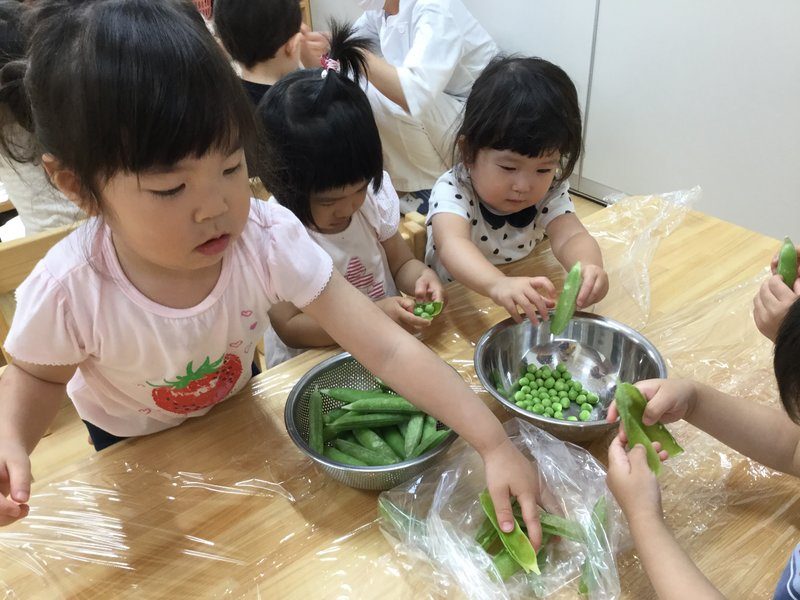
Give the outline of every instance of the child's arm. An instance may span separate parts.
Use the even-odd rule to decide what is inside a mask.
[[[0,380],[0,525],[5,525],[26,516],[28,511],[26,503],[30,496],[31,470],[29,456],[54,418],[64,397],[66,385],[78,366],[47,366],[31,364],[16,360],[7,366]]]
[[[336,343],[314,319],[297,308],[289,302],[282,302],[272,306],[268,313],[272,325],[280,339],[288,346],[294,348],[311,348],[335,345]]]
[[[577,300],[577,308],[582,308],[600,301],[606,294],[608,290],[608,277],[603,268],[603,258],[598,244],[588,232],[574,213],[567,213],[557,217],[547,225],[546,232],[551,242],[551,248],[554,255],[561,265],[568,271],[576,262],[580,261],[582,265],[582,274],[583,282]]]
[[[663,521],[660,490],[655,476],[647,465],[646,454],[643,447],[639,444],[627,454],[620,438],[616,436],[609,448],[607,484],[626,516],[638,555],[657,595],[662,600],[682,600],[688,598],[699,600],[724,598],[721,594],[702,573],[679,545]]]
[[[362,294],[346,283],[339,273],[334,272],[324,291],[303,309],[324,327],[338,343],[350,351],[361,364],[427,413],[446,423],[478,451],[484,462],[488,488],[496,507],[499,521],[506,532],[514,526],[509,495],[513,495],[519,502],[533,543],[538,547],[542,537],[537,515],[540,494],[536,470],[508,439],[503,428],[491,411],[470,389],[460,376],[429,349],[390,320]]]
[[[521,322],[518,306],[533,323],[538,323],[536,311],[546,319],[548,314],[548,308],[554,305],[555,288],[547,277],[508,277],[486,259],[470,238],[470,224],[457,214],[439,213],[432,217],[432,232],[442,264],[453,276],[459,282],[480,294],[489,297],[496,303],[506,309],[516,322]]]
[[[420,302],[433,300],[438,301],[444,301],[445,297],[443,284],[434,271],[415,258],[407,244],[399,233],[395,233],[392,237],[381,243],[386,253],[387,259],[396,287],[402,292],[410,296],[414,296]]]
[[[791,421],[785,412],[741,398],[730,396],[703,384],[687,380],[647,380],[636,384],[648,400],[643,420],[646,425],[660,421],[668,424],[683,418],[735,450],[770,468],[800,477],[800,427]],[[616,407],[613,403],[608,416],[609,421],[617,418]]]

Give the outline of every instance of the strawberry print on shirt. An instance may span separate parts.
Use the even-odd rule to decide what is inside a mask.
[[[194,372],[192,361],[188,363],[185,375],[179,376],[173,381],[165,381],[163,385],[154,386],[152,393],[153,400],[158,407],[169,412],[180,414],[186,414],[206,408],[224,400],[237,382],[242,373],[242,362],[236,354],[226,354],[212,363],[208,356],[198,369]]]

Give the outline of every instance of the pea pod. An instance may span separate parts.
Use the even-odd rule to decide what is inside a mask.
[[[419,456],[428,451],[434,448],[444,441],[447,438],[451,431],[450,429],[444,429],[437,431],[426,437],[423,435],[421,442],[407,458],[413,458]]]
[[[379,433],[384,441],[388,444],[398,457],[403,458],[405,457],[404,442],[404,437],[400,432],[396,426],[383,428]]]
[[[511,532],[507,533],[501,530],[496,516],[494,504],[488,491],[484,490],[479,496],[481,506],[497,532],[505,548],[514,560],[524,569],[526,573],[533,572],[537,574],[540,573],[537,560],[536,553],[528,538],[522,531],[518,522],[514,518],[514,528]]]
[[[366,427],[372,428],[376,428],[399,424],[404,422],[408,419],[407,415],[396,413],[372,413],[364,414],[352,412],[341,417],[323,428],[323,438],[326,442],[332,440],[337,434],[348,431]]]
[[[581,543],[585,541],[584,533],[580,525],[576,522],[568,519],[559,515],[553,514],[540,509],[539,516],[542,532],[552,536],[560,537]],[[515,519],[522,520],[521,508],[517,503],[512,506]]]
[[[646,448],[648,464],[653,472],[657,474],[660,472],[661,462],[652,446],[652,442],[658,442],[671,458],[683,451],[682,447],[678,444],[663,424],[643,425],[642,419],[646,404],[645,398],[637,388],[629,383],[619,383],[615,393],[616,404],[628,439],[628,448],[632,448],[639,442]]]
[[[399,396],[389,396],[387,397],[377,397],[360,399],[345,405],[342,408],[348,411],[367,413],[421,413],[420,409],[403,398]]]
[[[319,391],[315,390],[311,394],[309,398],[308,409],[309,409],[308,422],[309,431],[308,436],[309,447],[318,454],[322,454],[324,445],[323,438],[323,425],[322,402],[322,397]]]
[[[393,462],[399,461],[401,457],[395,454],[391,447],[374,431],[368,428],[363,428],[354,430],[354,434],[359,443],[364,447],[379,453]]]
[[[369,466],[382,466],[394,464],[398,461],[389,458],[378,452],[350,442],[338,438],[335,442],[335,447],[342,452],[365,463]]]
[[[364,462],[345,453],[334,447],[329,446],[324,448],[324,455],[331,460],[341,463],[354,466],[367,466],[367,463]]]
[[[789,237],[785,237],[784,241],[779,252],[777,268],[777,272],[783,279],[787,286],[793,288],[797,275],[798,260],[797,255],[797,250]]]
[[[390,394],[385,392],[380,389],[368,390],[362,390],[347,388],[321,388],[320,392],[334,399],[347,404],[363,399],[384,398],[397,398],[396,394]]]
[[[443,308],[443,302],[439,301],[435,301],[429,302],[416,303],[413,312],[415,315],[429,320],[440,314]]]
[[[349,412],[341,408],[337,408],[323,414],[323,424],[328,425]]]
[[[436,432],[437,428],[437,420],[433,417],[429,415],[426,415],[425,420],[423,427],[422,434],[422,440],[432,435]]]
[[[605,548],[605,532],[607,520],[607,503],[605,495],[601,495],[595,504],[591,515],[594,534],[600,544]],[[594,572],[591,567],[591,560],[587,557],[584,562],[578,590],[581,594],[588,595],[590,591],[597,589],[598,583]]]
[[[486,551],[488,551],[492,544],[499,538],[495,529],[491,521],[486,517],[476,533],[475,538],[476,542]]]
[[[577,297],[582,283],[581,266],[581,262],[576,262],[567,275],[565,280],[564,287],[560,295],[554,312],[550,322],[550,332],[555,335],[560,335],[565,329],[575,313]]]
[[[421,441],[423,432],[423,428],[426,416],[422,414],[414,416],[409,420],[404,437],[404,457],[410,457]]]
[[[493,563],[502,581],[506,580],[521,570],[522,568],[504,547],[493,558]],[[545,545],[549,539],[550,535],[542,533],[542,543],[540,550],[537,554],[537,565],[540,559],[543,555],[543,550]]]

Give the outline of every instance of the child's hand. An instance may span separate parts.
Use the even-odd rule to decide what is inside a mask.
[[[528,460],[513,444],[510,440],[506,439],[502,444],[482,456],[484,462],[487,487],[494,504],[498,521],[502,530],[507,532],[513,529],[514,519],[509,496],[514,496],[520,506],[529,537],[534,547],[538,549],[541,544],[541,528],[538,516],[540,504],[551,511],[557,511],[557,506],[547,491],[540,489],[538,471],[535,465]]]
[[[608,450],[608,461],[607,486],[615,497],[630,523],[637,520],[657,520],[662,518],[661,495],[659,486],[655,475],[650,469],[647,463],[645,448],[639,443],[630,452],[626,452],[623,440],[619,436],[614,438]]]
[[[417,302],[445,301],[446,298],[443,285],[440,279],[432,269],[426,267],[416,281],[415,286],[415,297]]]
[[[26,450],[17,444],[2,442],[0,446],[0,526],[7,525],[28,515],[29,507],[26,503],[30,495],[31,471],[30,461]]]
[[[692,380],[668,379],[652,379],[640,381],[635,384],[648,401],[643,416],[643,424],[652,425],[658,422],[669,423],[684,419],[691,414],[696,402],[697,394],[695,384]],[[619,415],[615,400],[609,407],[607,418],[608,423],[616,421]]]
[[[304,67],[313,69],[319,67],[321,57],[329,51],[330,45],[330,40],[324,33],[313,31],[304,22],[301,26],[301,43],[300,58],[301,62]]]
[[[534,324],[538,324],[537,310],[544,320],[548,320],[548,309],[556,305],[554,299],[556,293],[555,288],[550,280],[545,277],[502,277],[489,289],[489,296],[497,304],[505,308],[516,323],[520,323],[522,319],[519,313],[520,308]]]
[[[414,299],[405,297],[396,296],[394,297],[386,297],[374,303],[394,321],[408,331],[413,332],[419,331],[431,325],[431,321],[417,316],[413,314],[415,303]]]
[[[780,275],[773,275],[764,281],[754,299],[754,321],[759,331],[766,337],[774,342],[780,325],[792,304],[800,297],[800,277],[795,281],[794,289],[789,288],[783,280]],[[773,262],[773,272],[775,267]]]
[[[780,251],[777,251],[774,255],[771,261],[771,272],[776,275],[777,272],[777,266],[779,258]],[[800,276],[800,246],[796,246],[795,249],[798,255],[798,276]]]
[[[589,306],[598,302],[604,298],[608,291],[609,285],[608,276],[602,267],[592,264],[587,264],[582,266],[582,284],[577,299],[577,307],[582,308]]]

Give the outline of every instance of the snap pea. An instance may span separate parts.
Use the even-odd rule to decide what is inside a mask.
[[[404,437],[400,432],[396,426],[391,426],[381,430],[379,433],[386,443],[388,444],[398,457],[403,458],[405,457],[404,442]]]
[[[421,414],[412,417],[408,422],[407,428],[404,437],[404,456],[409,458],[420,443],[422,439],[425,420],[425,415]]]
[[[354,444],[342,439],[337,439],[335,442],[335,447],[342,452],[351,456],[365,463],[369,466],[382,466],[394,464],[398,461],[388,458],[379,452],[364,447],[358,444]]]
[[[332,446],[328,446],[324,448],[324,455],[331,460],[341,463],[354,466],[367,466],[367,463],[364,462],[347,454]]]
[[[576,262],[567,275],[565,280],[564,287],[560,295],[554,312],[550,322],[550,332],[555,335],[561,334],[565,330],[575,311],[577,298],[582,283],[581,268],[581,262]]]
[[[323,424],[328,425],[342,416],[343,416],[349,412],[341,408],[337,408],[323,414]]]
[[[423,427],[422,436],[423,439],[431,435],[436,432],[437,426],[437,420],[433,417],[429,415],[426,415],[425,420]]]
[[[479,496],[480,503],[486,515],[492,523],[499,536],[504,547],[515,561],[524,569],[526,573],[533,572],[537,574],[540,573],[537,560],[536,553],[528,538],[522,531],[518,522],[514,518],[514,528],[511,532],[507,533],[501,530],[496,516],[494,504],[488,491],[484,490]]]
[[[393,462],[397,462],[401,459],[383,439],[374,430],[367,428],[358,429],[353,432],[359,443],[366,448],[379,453],[384,456],[389,460]]]
[[[380,389],[368,390],[362,390],[347,388],[321,388],[320,392],[334,399],[347,404],[363,399],[384,398],[397,398],[398,396],[394,394],[390,394],[385,392]]]
[[[499,539],[496,531],[491,521],[487,518],[485,518],[475,535],[475,540],[484,550],[488,551],[495,539]]]
[[[434,301],[432,302],[428,302],[416,303],[413,311],[415,315],[427,319],[431,319],[440,314],[443,308],[443,302],[439,301]]]
[[[399,396],[388,396],[386,397],[379,397],[359,399],[343,406],[342,408],[349,411],[364,413],[421,413],[420,409],[405,399]]]
[[[578,542],[583,543],[585,538],[582,529],[578,523],[556,514],[549,513],[540,508],[539,512],[539,516],[542,532],[552,536],[560,537]],[[518,520],[522,521],[522,516],[521,507],[515,502],[512,506],[514,517]]]
[[[493,563],[502,582],[506,580],[521,570],[522,568],[504,547],[493,557]],[[542,538],[542,543],[539,551],[537,554],[537,564],[541,569],[540,559],[544,554],[544,548],[550,537],[548,534],[543,533]]]
[[[661,462],[651,443],[658,441],[670,457],[683,451],[682,447],[678,444],[663,424],[659,423],[647,426],[642,423],[642,419],[646,404],[645,398],[636,387],[628,383],[619,383],[615,393],[616,404],[628,439],[628,448],[632,448],[639,442],[646,448],[648,464],[653,472],[657,474],[660,472]]]
[[[322,395],[316,390],[311,393],[309,398],[308,409],[309,409],[308,422],[309,431],[308,436],[308,442],[311,450],[322,455],[324,446],[323,437]]]
[[[364,414],[352,412],[341,417],[323,428],[323,440],[330,441],[338,434],[342,432],[367,427],[372,428],[376,428],[399,424],[404,422],[408,419],[407,415],[396,413],[368,413]]]
[[[450,433],[450,429],[443,429],[441,430],[435,431],[427,436],[423,435],[422,439],[419,444],[407,458],[413,458],[419,456],[428,451],[434,448],[446,439]]]
[[[789,237],[785,237],[784,241],[779,252],[777,268],[777,272],[783,279],[787,286],[793,288],[797,275],[798,260],[797,259],[797,250]]]

